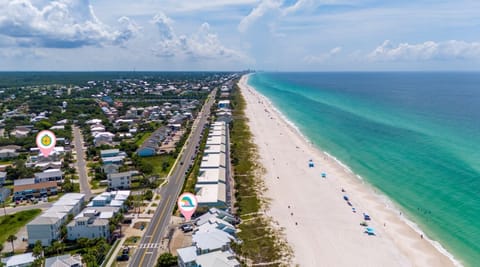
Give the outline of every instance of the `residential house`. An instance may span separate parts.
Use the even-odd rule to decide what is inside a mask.
[[[35,178],[35,182],[38,183],[44,182],[51,181],[63,182],[63,171],[62,171],[59,169],[50,169],[42,172],[36,173],[34,174]]]
[[[154,156],[158,147],[157,145],[150,144],[146,144],[144,143],[137,151],[138,156],[143,157],[147,157]]]
[[[119,165],[113,164],[104,164],[102,167],[103,172],[108,175],[109,174],[118,173],[119,171]]]
[[[3,185],[5,182],[7,174],[6,172],[0,172],[0,187],[3,186]]]
[[[236,224],[238,223],[238,219],[236,217],[229,213],[223,210],[216,208],[212,208],[208,210],[208,212],[195,219],[195,224],[199,226],[204,224],[211,220],[212,218],[219,219],[223,220],[231,224]]]
[[[109,239],[110,237],[109,220],[105,219],[99,218],[95,215],[91,217],[84,217],[76,218],[70,222],[67,226],[67,240],[75,240],[79,238],[87,238],[91,239],[98,238],[102,238]]]
[[[228,100],[220,100],[218,103],[217,107],[220,109],[230,109],[230,101]]]
[[[30,128],[21,126],[17,126],[11,133],[11,135],[15,136],[17,138],[22,138],[27,137],[31,130]]]
[[[53,181],[48,181],[50,182],[44,182],[31,184],[21,185],[14,185],[14,194],[13,199],[15,200],[28,199],[34,197],[40,197],[50,195],[57,194],[57,182]]]
[[[226,193],[226,185],[222,183],[212,184],[198,184],[198,182],[195,186],[196,197],[198,201],[199,206],[208,207],[227,208]]]
[[[241,266],[239,261],[238,261],[233,253],[229,251],[215,251],[215,252],[204,254],[197,256],[196,261],[197,266],[201,267],[202,266],[228,267],[239,267]]]
[[[74,255],[66,254],[64,255],[56,256],[48,258],[45,259],[45,267],[81,267],[83,266],[82,259],[81,255]]]
[[[102,160],[104,165],[113,164],[118,165],[122,165],[124,160],[125,156],[118,156],[114,157],[110,157],[104,158]]]
[[[19,153],[17,152],[21,147],[14,145],[8,145],[10,146],[6,146],[0,147],[0,159],[3,159],[14,158],[18,157]]]
[[[5,202],[10,195],[11,191],[11,189],[7,187],[1,187],[0,185],[0,202]]]
[[[208,232],[197,232],[192,235],[192,239],[193,245],[197,247],[197,254],[204,254],[216,251],[225,251],[230,250],[230,242],[236,242],[236,238],[226,232],[216,229],[212,229]]]
[[[112,157],[116,157],[119,156],[120,152],[119,149],[108,149],[106,150],[101,150],[100,152],[102,160],[104,158]]]
[[[128,171],[129,172],[112,173],[107,175],[108,183],[108,187],[111,189],[126,189],[130,188],[131,184],[131,180],[132,174]]]
[[[4,265],[2,266],[9,267],[30,267],[33,263],[35,260],[35,256],[34,258],[33,253],[29,252],[31,253],[27,253],[10,256],[11,257],[2,258],[1,261]]]

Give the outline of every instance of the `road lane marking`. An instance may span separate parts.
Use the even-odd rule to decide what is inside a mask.
[[[170,201],[171,197],[171,195],[167,198],[166,205],[164,205],[159,217],[160,218],[162,218],[166,208],[168,205]],[[144,252],[141,257],[141,259],[139,265],[140,266],[142,266],[143,260],[144,262],[145,254],[148,252]],[[155,233],[156,232],[159,225],[160,225],[160,220],[155,226],[153,233]],[[153,235],[149,238],[148,243],[152,243],[151,242],[153,238]]]

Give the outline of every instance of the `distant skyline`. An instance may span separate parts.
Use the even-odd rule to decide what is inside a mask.
[[[80,0],[0,0],[0,71],[93,71],[116,70],[125,71],[232,70],[251,69],[277,71],[334,71],[351,70],[355,71],[402,70],[480,70],[480,1],[468,0],[449,1],[443,0],[407,0],[403,1],[379,0],[215,0],[208,1],[190,0],[138,0],[134,1]]]

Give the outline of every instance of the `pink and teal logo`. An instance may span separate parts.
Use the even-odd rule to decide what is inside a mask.
[[[179,196],[177,203],[178,204],[178,208],[187,221],[189,221],[194,213],[198,205],[198,202],[195,195],[191,193],[185,193]]]

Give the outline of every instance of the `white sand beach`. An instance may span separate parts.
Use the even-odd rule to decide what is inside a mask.
[[[265,184],[268,189],[264,196],[271,200],[267,215],[272,217],[280,226],[285,228],[286,239],[293,249],[294,253],[293,263],[302,266],[453,266],[453,262],[432,245],[425,237],[421,238],[420,234],[407,224],[403,216],[369,186],[365,184],[350,171],[334,160],[308,143],[273,107],[268,100],[246,84],[247,77],[243,76],[239,83],[242,92],[247,102],[246,114],[249,119],[249,124],[259,151],[261,162],[266,169]],[[375,229],[376,235],[371,237],[364,232],[366,228],[359,225],[363,220],[363,212],[368,213],[372,219],[368,224]],[[342,197],[347,194],[356,214]],[[314,168],[308,168],[310,158],[314,163]],[[327,178],[321,178],[321,172],[326,172]]]

